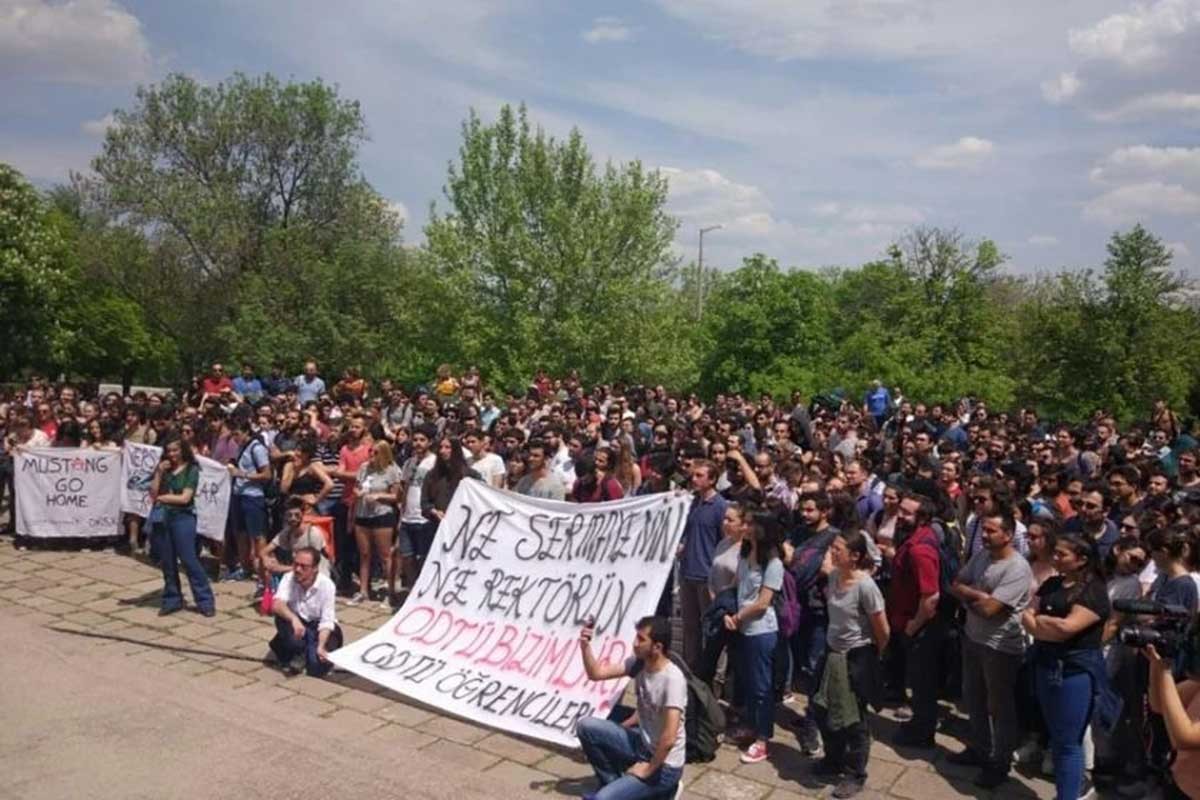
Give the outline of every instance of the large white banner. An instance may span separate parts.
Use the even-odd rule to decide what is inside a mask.
[[[22,450],[15,454],[16,529],[19,534],[36,537],[84,537],[113,536],[119,529],[121,456],[120,452],[80,448],[39,448]]]
[[[620,662],[631,655],[636,620],[654,612],[672,566],[690,503],[688,494],[658,494],[607,503],[580,505],[528,498],[489,487],[477,480],[464,480],[454,495],[416,585],[399,611],[379,630],[333,653],[334,663],[386,687],[465,718],[508,731],[568,746],[577,746],[576,723],[585,716],[606,715],[624,690],[625,679],[595,683],[585,677],[578,642],[579,629],[590,616],[595,619],[594,651],[601,661]]]
[[[120,512],[148,517],[151,509],[150,482],[163,452],[158,446],[126,443],[120,452],[89,449],[52,449],[28,450],[16,460],[17,476],[16,482],[18,533],[30,536],[112,536],[120,533]],[[195,498],[198,534],[219,542],[224,542],[231,493],[231,479],[226,466],[199,455],[200,479]]]

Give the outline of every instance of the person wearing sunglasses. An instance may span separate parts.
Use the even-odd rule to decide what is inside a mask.
[[[1109,552],[1119,536],[1119,530],[1117,524],[1107,516],[1111,502],[1111,497],[1107,486],[1095,480],[1084,485],[1079,495],[1077,508],[1078,514],[1066,522],[1063,532],[1080,534],[1097,545],[1101,560],[1107,557]]]

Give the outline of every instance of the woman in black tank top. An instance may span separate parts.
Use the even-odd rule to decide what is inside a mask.
[[[323,464],[315,458],[316,450],[316,441],[310,437],[306,437],[299,442],[291,460],[285,464],[281,480],[281,489],[284,495],[304,496],[308,504],[314,507],[329,494],[334,487],[333,481]]]

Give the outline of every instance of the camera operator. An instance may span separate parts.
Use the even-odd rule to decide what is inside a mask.
[[[1143,649],[1150,664],[1149,693],[1149,707],[1155,713],[1161,715],[1171,745],[1176,753],[1171,772],[1175,785],[1164,792],[1164,797],[1200,797],[1200,681],[1188,679],[1177,685],[1172,675],[1171,665],[1161,657],[1152,644]]]

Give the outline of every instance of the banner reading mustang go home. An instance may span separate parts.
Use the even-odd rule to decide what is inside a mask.
[[[452,499],[416,585],[401,608],[381,629],[331,654],[336,664],[393,690],[482,724],[568,746],[577,746],[575,726],[582,717],[607,714],[624,689],[625,679],[592,683],[584,673],[577,637],[585,619],[595,617],[593,649],[600,661],[620,662],[631,655],[636,620],[654,612],[674,560],[691,499],[689,494],[658,494],[606,503],[579,505],[530,498],[494,489],[477,480],[463,480]]]
[[[16,506],[16,531],[22,535],[40,537],[85,537],[112,536],[119,530],[120,512],[119,478],[121,466],[121,452],[81,448],[37,448],[18,451],[14,459],[14,483]]]

